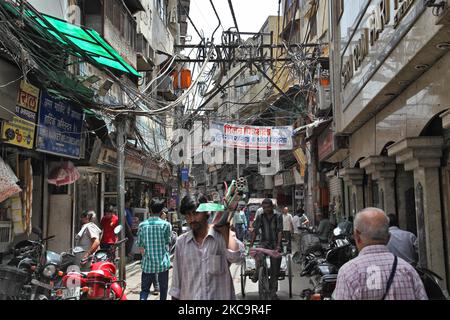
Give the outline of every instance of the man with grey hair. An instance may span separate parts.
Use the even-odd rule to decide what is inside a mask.
[[[339,300],[428,300],[424,286],[416,270],[404,260],[393,255],[386,246],[389,240],[389,219],[382,209],[372,208],[366,208],[357,214],[354,221],[354,238],[360,255],[341,267],[338,274],[336,288],[333,294],[333,298]]]

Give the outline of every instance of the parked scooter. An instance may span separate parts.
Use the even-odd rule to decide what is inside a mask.
[[[79,266],[74,265],[69,267],[67,273],[63,277],[61,287],[54,290],[53,296],[62,300],[77,300],[81,299],[94,300],[127,300],[125,293],[126,283],[124,280],[119,280],[116,275],[117,270],[116,263],[119,259],[114,259],[114,253],[116,248],[129,239],[126,238],[117,242],[107,250],[99,250],[94,254],[82,260],[82,263],[91,262],[90,272],[81,272]],[[117,226],[114,231],[116,235],[120,233],[122,226]]]

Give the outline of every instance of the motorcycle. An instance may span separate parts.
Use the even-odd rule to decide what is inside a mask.
[[[126,238],[117,242],[107,250],[99,250],[94,254],[82,260],[81,263],[91,262],[90,270],[87,272],[81,272],[79,266],[75,265],[69,267],[67,273],[63,276],[61,287],[54,289],[53,295],[56,299],[65,300],[128,300],[125,294],[126,282],[117,278],[116,275],[117,270],[116,263],[119,259],[114,259],[116,248],[129,239]],[[116,235],[120,233],[122,226],[117,226],[114,231]]]
[[[340,267],[357,255],[357,250],[340,227],[334,229],[333,233],[333,237],[325,256],[325,258],[318,256],[313,253],[309,253],[306,259],[307,263],[300,275],[303,277],[308,276],[312,285],[312,289],[307,289],[302,292],[302,296],[308,300],[327,300],[331,299],[332,294],[335,288],[337,279],[337,275]]]
[[[37,228],[33,228],[32,232],[40,238],[36,241],[30,240],[24,240],[19,242],[14,246],[13,251],[14,256],[0,272],[4,274],[0,279],[4,299],[37,300],[46,300],[51,298],[51,293],[55,283],[60,282],[62,273],[73,260],[74,255],[71,252],[59,254],[45,249],[46,242],[54,238],[54,236],[42,239],[42,232]],[[76,252],[77,248],[72,250]],[[14,288],[14,291],[8,288]]]
[[[55,274],[54,264],[59,263],[57,256],[45,251],[45,246],[46,242],[54,238],[54,235],[47,238],[41,238],[42,232],[37,228],[33,228],[32,232],[40,238],[36,241],[30,240],[24,240],[17,243],[14,247],[13,251],[14,257],[6,264],[11,268],[16,268],[24,272],[24,277],[19,281],[21,285],[20,289],[16,291],[14,296],[10,296],[6,299],[36,300],[34,299],[44,300],[48,298],[48,292],[52,284],[51,279]],[[10,269],[10,273],[14,272]]]

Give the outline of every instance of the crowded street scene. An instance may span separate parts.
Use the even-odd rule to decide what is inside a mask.
[[[0,300],[90,300],[147,301],[148,305],[170,300],[177,307],[164,312],[213,318],[218,315],[274,316],[275,301],[344,300],[449,300],[450,277],[450,39],[450,0],[0,0]],[[218,308],[175,301],[228,301]]]

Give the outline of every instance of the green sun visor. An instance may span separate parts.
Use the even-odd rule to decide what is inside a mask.
[[[222,212],[220,211],[225,211],[225,207],[223,205],[215,203],[203,203],[199,205],[199,206],[196,210],[196,212],[206,212],[217,211]]]
[[[134,75],[141,78],[141,75],[122,58],[95,30],[72,24],[60,19],[50,16],[44,14],[40,14],[43,19],[39,17],[31,10],[25,9],[24,12],[31,27],[43,35],[52,37],[58,41],[61,45],[69,47],[69,51],[74,51],[75,55],[80,56],[89,56],[91,63],[118,70],[118,71]],[[20,6],[6,3],[2,1],[0,4],[18,17],[21,15]]]

